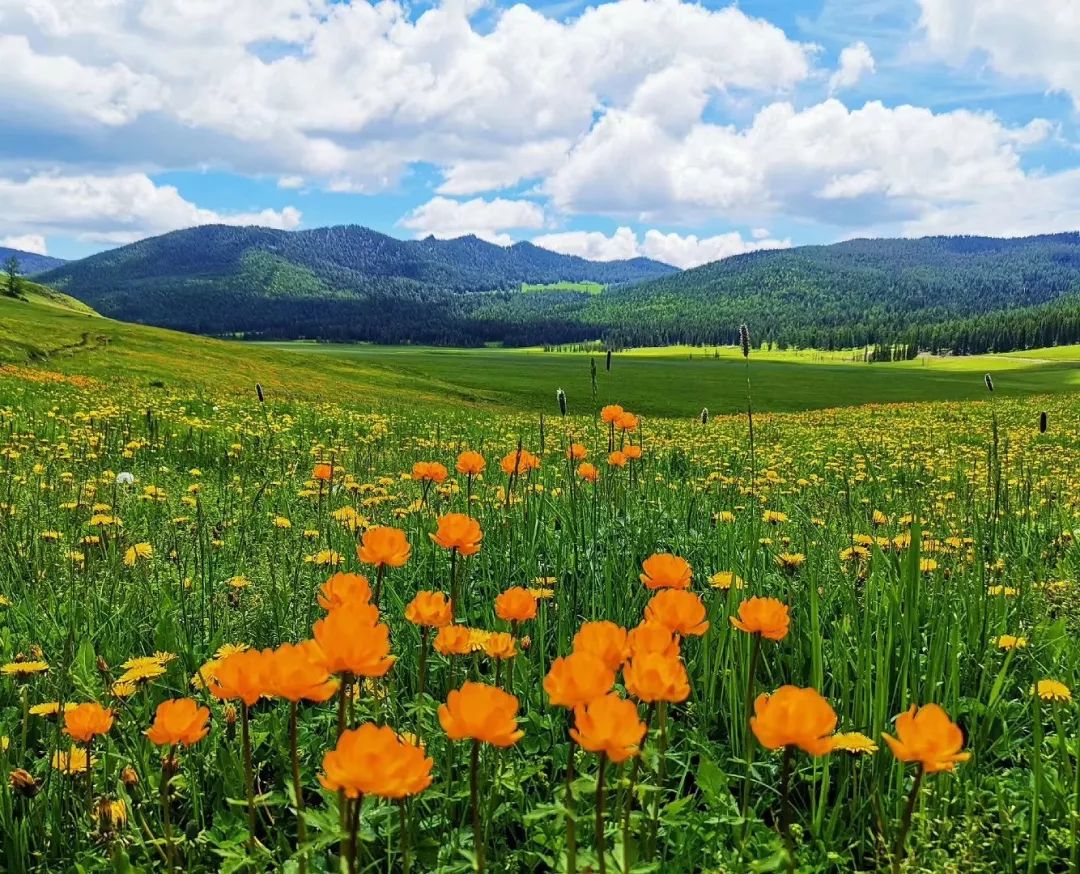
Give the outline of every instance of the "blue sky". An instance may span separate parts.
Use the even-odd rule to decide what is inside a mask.
[[[220,5],[158,0],[0,0],[0,109],[0,243],[72,258],[175,229],[215,221],[295,229],[356,222],[399,237],[472,233],[502,244],[526,238],[558,250],[604,259],[648,255],[683,267],[754,249],[875,236],[968,233],[1015,235],[1080,229],[1080,3],[1064,0],[764,0],[694,4],[670,0],[514,5],[465,0],[409,6],[348,0],[236,0]]]

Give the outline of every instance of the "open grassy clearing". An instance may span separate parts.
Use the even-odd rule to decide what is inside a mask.
[[[484,348],[471,350],[302,343],[256,344],[290,352],[298,351],[323,361],[347,361],[363,368],[383,368],[416,383],[434,381],[497,406],[522,410],[554,410],[554,389],[565,389],[572,408],[580,410],[593,404],[590,358],[597,364],[597,402],[619,401],[650,416],[692,417],[704,407],[715,413],[734,413],[746,407],[746,366],[734,350],[726,350],[719,359],[691,350],[643,350],[614,354],[611,373],[606,372],[604,355],[596,354]],[[976,399],[985,396],[982,373],[993,372],[998,393],[1011,396],[1080,390],[1080,362],[1066,358],[1043,361],[1001,356],[921,360],[891,364],[851,363],[835,353],[820,360],[810,353],[760,353],[751,352],[754,404],[759,410],[792,411],[873,403]]]
[[[304,343],[246,343],[221,341],[103,319],[60,297],[20,301],[0,298],[0,363],[23,364],[35,362],[59,372],[112,381],[118,374],[142,384],[158,383],[195,392],[248,389],[257,381],[283,399],[319,399],[345,401],[364,407],[416,404],[481,406],[512,411],[555,412],[555,389],[564,388],[574,409],[580,411],[594,404],[591,364],[596,361],[596,403],[620,401],[648,416],[693,417],[705,406],[715,414],[733,413],[745,408],[745,363],[733,349],[720,348],[720,357],[687,348],[636,350],[614,354],[611,372],[605,370],[604,355],[520,349],[452,349]],[[755,407],[762,411],[787,411],[888,402],[977,399],[985,393],[980,374],[994,372],[998,392],[1006,397],[1080,390],[1080,360],[1070,350],[1035,350],[1023,356],[982,356],[870,365],[843,359],[848,353],[768,352],[751,352]]]

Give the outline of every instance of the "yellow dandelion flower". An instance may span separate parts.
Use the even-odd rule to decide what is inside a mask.
[[[1033,694],[1037,695],[1041,700],[1057,703],[1066,703],[1072,700],[1071,690],[1062,682],[1051,679],[1042,679],[1037,682],[1033,688]]]

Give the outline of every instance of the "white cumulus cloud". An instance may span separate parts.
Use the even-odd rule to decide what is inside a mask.
[[[42,255],[47,255],[47,244],[44,236],[37,234],[27,234],[23,235],[13,235],[0,237],[0,247],[4,247]]]
[[[981,56],[995,70],[1004,75],[1041,82],[1046,88],[1070,95],[1076,107],[1080,110],[1080,4],[1073,0],[929,0],[919,0],[921,8],[920,24],[931,47],[948,60],[960,64],[973,55]]]
[[[747,240],[737,231],[705,237],[690,234],[684,236],[673,232],[665,233],[656,229],[648,229],[641,240],[631,228],[623,226],[610,235],[599,232],[572,231],[544,235],[533,238],[535,244],[548,249],[600,261],[620,260],[638,257],[646,257],[682,268],[687,268],[739,254],[765,249],[785,248],[791,245],[790,240],[771,239],[766,229],[761,237],[755,232],[752,239]]]
[[[875,72],[875,61],[869,48],[865,42],[859,41],[843,49],[840,54],[838,67],[829,80],[829,93],[835,93],[841,90],[854,87],[865,75]]]
[[[508,245],[514,241],[506,231],[516,229],[533,229],[543,227],[545,220],[543,208],[530,201],[499,198],[488,200],[477,198],[464,201],[438,196],[415,208],[399,221],[400,225],[415,232],[418,237],[433,235],[439,238],[453,238],[471,234],[499,245]]]
[[[294,207],[250,212],[224,213],[202,208],[184,199],[175,187],[156,184],[145,174],[132,173],[112,176],[79,176],[37,175],[22,179],[0,178],[0,202],[5,206],[0,212],[0,231],[29,235],[69,234],[85,241],[120,244],[150,235],[192,226],[215,223],[262,226],[289,229],[299,226],[302,214]]]

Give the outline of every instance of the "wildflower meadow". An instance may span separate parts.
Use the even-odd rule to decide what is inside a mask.
[[[544,415],[418,405],[372,409],[355,396],[328,402],[286,400],[260,388],[200,391],[81,379],[29,368],[0,374],[0,866],[4,871],[579,872],[1071,872],[1080,866],[1080,723],[1072,695],[1079,674],[1080,409],[1072,396],[893,405],[797,413],[647,419],[610,398],[568,397],[553,385]]]

